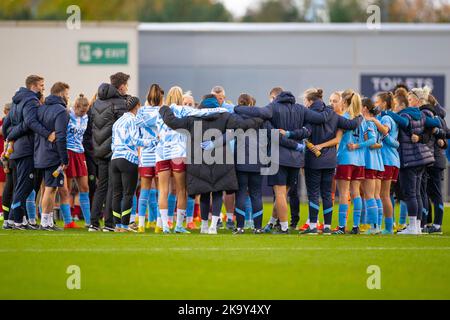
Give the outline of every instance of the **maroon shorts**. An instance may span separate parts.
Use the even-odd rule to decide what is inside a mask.
[[[166,171],[177,172],[181,173],[186,171],[185,159],[183,158],[176,158],[178,159],[166,160],[160,161],[156,163],[156,171],[157,173]]]
[[[393,182],[397,182],[399,174],[399,168],[398,168],[394,166],[386,166],[384,167],[385,171],[384,170],[383,174],[382,180],[392,180]]]
[[[365,168],[360,166],[348,165],[338,165],[336,171],[335,179],[338,180],[344,180],[348,181],[355,180],[362,180],[365,178],[364,171],[365,173]]]
[[[147,178],[152,178],[156,176],[156,168],[154,167],[139,167],[139,173],[140,177]]]
[[[375,179],[382,180],[384,172],[382,171],[375,170],[369,169],[365,169],[365,179]]]
[[[66,173],[67,178],[74,178],[88,176],[86,161],[84,153],[77,153],[70,150],[68,150],[69,162],[68,166],[65,173]]]

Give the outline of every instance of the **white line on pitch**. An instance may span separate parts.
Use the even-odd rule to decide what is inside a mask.
[[[344,247],[340,248],[330,247],[273,247],[251,248],[239,248],[205,247],[201,248],[195,247],[170,247],[166,248],[158,247],[150,247],[148,248],[74,248],[72,249],[68,248],[40,249],[36,248],[14,249],[9,248],[4,249],[0,249],[0,253],[18,253],[22,252],[39,253],[77,252],[84,253],[97,253],[138,252],[144,252],[182,251],[230,251],[228,252],[237,251],[450,251],[450,247]]]

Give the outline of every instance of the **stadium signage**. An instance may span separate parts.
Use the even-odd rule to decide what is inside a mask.
[[[428,86],[433,89],[433,94],[442,105],[445,105],[445,75],[420,75],[416,74],[406,75],[384,74],[362,74],[360,83],[361,87],[361,91],[364,96],[371,97],[381,91],[390,91],[398,84],[406,84],[410,88]]]
[[[128,43],[124,42],[79,42],[78,47],[78,63],[81,65],[123,65],[128,64],[128,58],[129,52],[128,47]]]

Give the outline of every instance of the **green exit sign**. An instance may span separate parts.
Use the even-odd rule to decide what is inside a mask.
[[[102,65],[106,64],[121,65],[128,64],[128,43],[124,42],[79,42],[78,49],[78,61],[80,65]]]

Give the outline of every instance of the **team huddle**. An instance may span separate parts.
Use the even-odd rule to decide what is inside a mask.
[[[254,234],[289,234],[291,228],[305,235],[382,234],[414,235],[427,234],[442,234],[443,211],[442,183],[446,162],[445,152],[450,133],[445,121],[445,110],[433,96],[428,88],[409,88],[400,84],[391,92],[380,92],[372,98],[365,98],[351,89],[331,94],[328,105],[324,102],[323,89],[311,88],[302,93],[302,103],[298,103],[294,95],[280,87],[272,88],[265,107],[256,107],[257,102],[250,94],[240,94],[236,105],[226,100],[225,90],[218,85],[197,104],[191,92],[185,92],[179,87],[173,87],[166,93],[157,83],[150,86],[145,103],[127,93],[129,76],[120,72],[110,76],[110,83],[102,83],[92,100],[79,93],[73,104],[69,104],[70,86],[63,82],[54,83],[48,96],[44,97],[44,79],[36,75],[29,76],[4,109],[5,115],[1,123],[3,172],[0,177],[3,229],[59,231],[54,213],[56,207],[64,222],[64,229],[79,228],[72,216],[73,198],[75,193],[88,232],[132,232],[145,233],[148,228],[157,233],[189,233],[199,225],[201,234],[215,234],[224,226],[238,236],[250,228]],[[307,222],[298,229],[300,204],[298,192],[300,169],[304,175],[308,199],[309,215]],[[273,210],[269,222],[263,227],[263,175],[273,191]],[[332,229],[332,222],[335,194],[339,195],[338,225]],[[396,222],[394,211],[396,202],[400,203],[400,216]],[[276,172],[261,174],[275,164]],[[320,203],[322,203],[323,223],[319,222]],[[352,217],[352,227],[348,228],[348,216]],[[221,217],[223,203],[227,216]],[[289,206],[292,218],[289,224]]]

